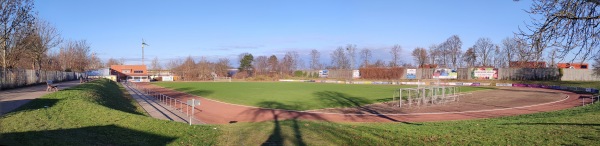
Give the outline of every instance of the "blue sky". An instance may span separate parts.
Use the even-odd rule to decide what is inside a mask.
[[[130,0],[74,1],[61,0],[43,1],[37,0],[36,6],[39,16],[53,24],[65,39],[79,40],[86,39],[91,45],[92,51],[97,52],[102,59],[115,58],[125,58],[128,64],[139,64],[141,60],[141,41],[143,37],[150,46],[145,47],[146,65],[152,58],[157,57],[164,63],[171,59],[192,56],[197,58],[203,56],[211,60],[222,58],[230,58],[232,66],[237,66],[237,54],[248,52],[255,56],[264,55],[276,55],[280,57],[287,51],[294,50],[306,58],[311,49],[318,49],[321,53],[322,63],[330,63],[329,54],[340,45],[356,44],[358,49],[369,48],[374,52],[373,59],[390,60],[389,48],[397,43],[404,48],[404,62],[412,62],[409,52],[416,47],[428,47],[433,44],[442,42],[452,35],[459,35],[463,43],[462,49],[467,50],[479,37],[489,37],[498,45],[503,38],[511,36],[530,21],[530,16],[523,11],[531,5],[531,1],[493,0],[455,0],[451,1],[429,0],[406,1],[402,0],[384,0],[378,1],[356,0],[267,0],[235,1],[231,0],[207,1],[154,1]]]

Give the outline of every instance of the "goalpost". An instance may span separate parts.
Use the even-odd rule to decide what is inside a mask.
[[[213,82],[219,81],[221,80],[225,80],[229,82],[231,82],[231,77],[219,77],[216,73],[212,72],[211,73],[211,74],[213,78]]]

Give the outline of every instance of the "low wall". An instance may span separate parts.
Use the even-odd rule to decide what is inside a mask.
[[[7,70],[6,72],[0,70],[0,90],[2,90],[27,86],[38,84],[45,84],[47,80],[51,80],[54,82],[60,82],[65,81],[76,80],[83,73],[70,72],[52,71],[32,70],[28,70],[15,69],[11,70]]]
[[[281,79],[280,82],[304,82],[327,83],[350,84],[376,84],[399,85],[430,85],[463,86],[493,86],[516,87],[520,87],[543,88],[548,89],[565,90],[579,92],[586,92],[596,94],[600,93],[599,89],[591,88],[574,87],[568,86],[549,85],[539,84],[531,84],[509,83],[490,83],[468,82],[402,82],[380,81],[356,81],[352,82],[348,81],[326,80],[301,80],[285,79]]]
[[[498,68],[497,71],[498,80],[551,80],[574,81],[600,81],[600,76],[593,76],[593,70],[589,69],[568,69],[546,68]],[[352,77],[352,72],[349,70],[328,70],[329,74],[327,78],[334,79],[348,79]],[[433,75],[436,69],[419,68],[421,69],[416,69],[416,74],[415,79],[433,79]],[[457,75],[456,79],[462,80],[473,79],[473,68],[460,68],[456,70]],[[405,67],[401,72],[402,76],[397,79],[406,79],[406,69],[410,69]],[[304,71],[313,74],[318,73],[318,71]]]

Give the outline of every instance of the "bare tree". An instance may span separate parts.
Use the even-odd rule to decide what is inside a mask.
[[[502,49],[504,54],[503,54],[506,58],[507,61],[510,62],[514,60],[514,57],[517,52],[517,48],[518,42],[516,38],[510,38],[508,37],[502,40]]]
[[[533,49],[532,50],[528,44],[527,44],[526,40],[520,39],[522,38],[518,38],[514,40],[518,41],[516,43],[516,47],[517,61],[522,62],[527,62],[533,60],[535,60],[536,56]]]
[[[402,47],[399,45],[396,45],[392,46],[390,50],[390,54],[392,55],[392,60],[390,64],[391,67],[396,67],[400,65],[401,64],[400,60],[401,62],[401,57]]]
[[[170,70],[175,71],[179,71],[178,67],[182,65],[183,61],[184,60],[178,59],[174,59],[170,60],[167,64],[166,68],[168,68]],[[120,61],[121,64],[117,64],[119,65],[122,65],[122,61],[121,63]],[[109,60],[110,62],[110,59]]]
[[[451,58],[449,53],[449,51],[450,53],[448,45],[449,46],[445,41],[437,46],[436,50],[439,54],[438,56],[439,58],[438,63],[440,67],[444,67],[447,68],[451,66],[449,66],[450,58]]]
[[[23,38],[32,32],[31,27],[29,27],[33,25],[35,18],[32,12],[34,5],[32,0],[2,0],[0,3],[0,48],[2,51],[2,64],[4,71],[7,68],[12,68],[15,64],[10,62],[18,62],[15,60],[9,60],[7,56],[12,56],[19,55],[12,51],[14,51],[16,43]]]
[[[379,59],[374,62],[376,63],[372,63],[374,64],[370,66],[374,67],[385,67],[385,62],[383,60]]]
[[[55,71],[62,70],[60,66],[59,57],[59,53],[55,51],[48,51],[48,52],[45,57],[43,62],[42,63],[43,70],[48,70]]]
[[[125,64],[121,61],[113,58],[109,58],[106,63],[106,66],[110,67],[112,65],[121,65]]]
[[[322,66],[320,62],[320,52],[318,50],[314,49],[312,50],[311,50],[310,54],[311,58],[310,63],[310,68],[314,70],[317,70],[322,68]]]
[[[548,56],[549,65],[547,65],[551,68],[556,68],[556,61],[558,58],[558,53],[559,49],[557,48],[552,49],[550,52],[549,51],[547,58]]]
[[[333,68],[338,69],[349,69],[350,64],[350,60],[349,60],[347,55],[345,54],[345,50],[343,47],[339,47],[331,53],[332,65]]]
[[[452,68],[456,68],[458,67],[457,64],[459,62],[460,56],[462,53],[462,41],[461,41],[459,36],[457,35],[453,35],[445,41],[443,47],[445,51],[444,56],[448,56],[447,59],[449,59],[452,64]]]
[[[282,59],[280,61],[280,70],[283,74],[290,75],[293,71],[292,67],[294,63],[294,61],[292,55],[288,53],[286,53]]]
[[[346,52],[347,56],[348,54],[348,59],[350,60],[350,64],[348,69],[352,70],[353,68],[354,70],[355,64],[355,60],[356,52],[355,54],[356,49],[356,45],[352,44],[348,44],[346,47],[347,54]]]
[[[285,74],[291,75],[293,72],[299,68],[299,62],[301,61],[298,53],[294,51],[288,51],[288,53],[287,51],[282,59],[281,58],[280,65],[280,71],[284,73]]]
[[[198,74],[194,69],[196,66],[195,60],[190,56],[188,56],[182,63],[178,68],[178,69],[181,73],[183,80],[192,80],[199,76],[198,75]]]
[[[158,57],[155,57],[151,62],[151,68],[154,70],[158,72],[159,73],[154,75],[160,75],[161,69],[162,71],[162,66],[159,61]]]
[[[508,61],[507,61],[504,50],[499,47],[501,46],[495,45],[495,47],[493,51],[495,53],[491,54],[493,55],[493,66],[496,67],[502,68],[507,66]]]
[[[65,71],[77,71],[81,72],[84,71],[89,68],[89,64],[90,62],[88,59],[90,55],[90,45],[84,40],[77,41],[69,40],[64,44],[60,47],[59,54],[59,61],[61,65],[61,69]]]
[[[259,56],[255,58],[254,64],[257,76],[258,75],[260,75],[265,74],[269,72],[269,66],[268,57],[266,56]]]
[[[426,48],[418,47],[414,49],[412,53],[413,58],[418,67],[423,67],[427,61],[427,57],[428,57]]]
[[[593,69],[593,75],[597,76],[595,77],[600,77],[600,56],[596,56],[594,60]]]
[[[225,58],[220,58],[216,64],[215,63],[214,71],[217,75],[222,76],[228,76],[228,69],[231,68],[229,64],[230,63],[229,59]]]
[[[209,62],[206,58],[207,57],[202,56],[200,59],[200,61],[196,64],[196,68],[194,68],[194,71],[197,72],[197,76],[198,75],[196,79],[201,80],[209,80],[213,79],[212,72],[213,74],[213,71],[211,67],[213,63]]]
[[[491,40],[492,39],[486,38],[479,38],[473,47],[475,52],[479,58],[478,60],[482,61],[479,63],[483,66],[487,66],[491,65],[492,54],[494,50],[496,47]]]
[[[439,60],[441,53],[437,48],[438,48],[438,45],[434,44],[432,44],[429,48],[429,54],[430,64],[434,64],[438,63],[440,59]]]
[[[26,41],[29,43],[26,43],[28,48],[25,52],[26,54],[31,60],[32,69],[36,70],[41,68],[42,61],[50,48],[53,48],[59,45],[62,41],[61,37],[55,27],[54,27],[49,23],[45,21],[38,19],[35,23],[35,28],[32,33],[28,35]]]
[[[472,46],[470,49],[469,47],[465,53],[464,52],[463,59],[467,65],[467,67],[474,67],[477,59],[477,54],[474,48]]]
[[[97,53],[91,53],[91,55],[88,60],[89,60],[88,70],[89,69],[99,69],[104,67],[102,60],[95,54]]]
[[[599,53],[600,35],[600,11],[597,10],[600,5],[600,0],[534,0],[533,4],[527,12],[531,15],[534,15],[532,23],[527,25],[527,30],[520,30],[520,35],[526,38],[533,49],[532,53],[536,54],[538,61],[545,48],[554,47],[559,48],[558,58],[564,58],[570,52],[574,52],[574,56],[572,61],[580,58],[583,62],[595,53]],[[536,19],[540,17],[541,15],[541,19]]]
[[[291,56],[293,60],[293,64],[292,69],[294,70],[298,70],[304,68],[304,62],[300,56],[300,54],[298,52],[294,51],[289,51],[287,52],[286,53],[286,54],[290,54],[290,56]]]
[[[371,50],[367,48],[365,48],[360,51],[360,56],[362,60],[361,66],[363,67],[367,67],[369,66],[369,62],[372,56]]]

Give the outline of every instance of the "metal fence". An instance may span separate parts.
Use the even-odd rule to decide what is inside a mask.
[[[177,111],[186,115],[187,118],[193,118],[193,120],[188,120],[188,123],[193,124],[205,124],[198,119],[196,119],[193,115],[194,111],[199,111],[199,109],[194,109],[195,106],[189,105],[186,101],[182,101],[178,99],[170,97],[170,96],[157,92],[151,90],[143,87],[131,82],[124,82],[124,84],[132,89],[136,90],[148,97],[152,97],[152,100],[161,103],[161,104],[170,108],[169,110],[172,111]],[[199,123],[192,123],[192,121],[195,121]],[[195,112],[198,113],[200,112]]]
[[[76,80],[82,73],[73,72],[51,71],[35,70],[15,69],[11,69],[6,71],[0,70],[0,90],[2,90],[20,87],[26,86],[46,83],[47,80],[51,80],[54,82],[60,82],[65,81]]]

